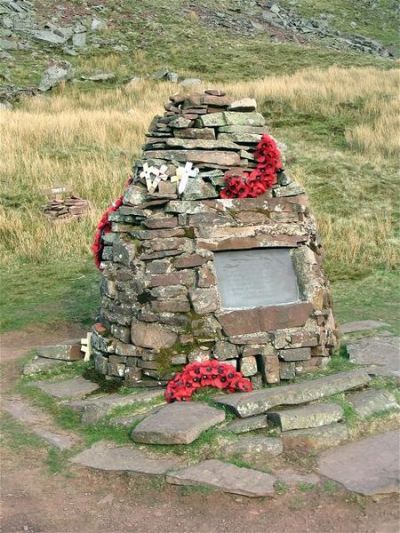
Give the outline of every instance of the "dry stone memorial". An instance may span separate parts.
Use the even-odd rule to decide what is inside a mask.
[[[135,163],[132,177],[124,194],[99,231],[95,249],[103,276],[101,314],[92,338],[96,368],[101,373],[130,385],[166,383],[176,369],[187,363],[212,359],[227,363],[251,380],[254,388],[284,382],[313,367],[324,367],[337,343],[336,330],[328,284],[321,265],[322,253],[314,218],[309,208],[305,191],[285,174],[279,152],[262,115],[256,111],[256,101],[248,97],[236,101],[219,91],[210,90],[202,94],[172,95],[163,116],[155,117],[147,132],[142,158]]]

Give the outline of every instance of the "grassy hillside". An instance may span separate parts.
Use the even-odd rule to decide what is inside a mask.
[[[98,303],[97,289],[98,275],[90,257],[89,248],[96,223],[103,209],[121,193],[133,159],[138,155],[151,117],[162,109],[162,104],[177,87],[172,84],[146,81],[129,89],[96,89],[84,92],[74,85],[61,88],[51,96],[27,100],[17,109],[0,113],[2,209],[0,213],[0,248],[3,264],[3,329],[11,329],[35,322],[51,322],[75,319],[90,322],[94,317]],[[399,219],[395,206],[398,189],[398,151],[396,118],[398,114],[398,74],[394,69],[386,72],[371,67],[350,69],[311,69],[284,76],[270,76],[265,79],[222,84],[230,94],[255,96],[273,134],[288,145],[289,172],[307,188],[320,226],[326,253],[326,270],[333,281],[339,319],[380,318],[387,320],[395,327],[400,323],[396,314],[399,282],[394,272],[400,261],[395,225]],[[74,192],[90,200],[93,209],[83,222],[51,223],[41,215],[40,206],[45,200],[44,190],[55,183],[70,186]]]
[[[335,51],[317,39],[303,44],[288,31],[279,31],[279,44],[273,37],[274,33],[263,18],[267,3],[250,0],[203,0],[195,2],[188,0],[136,0],[102,1],[100,10],[95,2],[78,0],[54,2],[46,0],[33,1],[36,22],[43,25],[51,19],[58,26],[72,26],[78,21],[89,28],[94,17],[99,17],[108,23],[105,28],[88,34],[87,46],[79,51],[77,56],[66,55],[62,46],[56,47],[30,40],[28,49],[12,51],[13,62],[2,61],[0,70],[14,85],[37,85],[49,60],[66,59],[75,67],[76,78],[99,69],[114,71],[116,78],[110,85],[116,85],[134,76],[146,76],[165,66],[184,76],[199,76],[203,79],[217,81],[259,79],[271,74],[292,73],[301,68],[312,67],[371,65],[386,68],[393,66],[393,61],[345,50]],[[293,7],[300,15],[318,19],[321,14],[333,15],[328,25],[334,30],[344,30],[378,39],[386,46],[398,47],[397,30],[399,19],[394,1],[388,0],[351,2],[346,0],[327,1],[285,0],[278,5]],[[92,89],[91,83],[84,82],[81,89]],[[356,28],[351,27],[351,22],[356,22]]]

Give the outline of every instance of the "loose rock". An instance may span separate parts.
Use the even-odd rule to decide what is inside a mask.
[[[279,411],[268,412],[268,419],[280,425],[282,431],[285,431],[322,426],[340,421],[343,416],[343,410],[339,405],[335,404],[321,403],[298,408]]]

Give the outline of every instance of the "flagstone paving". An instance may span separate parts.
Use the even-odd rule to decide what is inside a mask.
[[[171,457],[150,455],[143,451],[136,448],[132,445],[124,446],[120,446],[107,441],[99,441],[87,449],[70,459],[72,463],[101,470],[112,471],[121,471],[154,475],[162,475],[174,468],[175,469],[183,464],[181,459],[176,457]]]
[[[267,415],[269,420],[280,425],[282,431],[315,427],[327,425],[339,421],[343,418],[343,408],[337,404],[329,403],[319,403],[296,408],[276,411],[270,411]]]
[[[142,403],[144,404],[158,400],[160,404],[165,403],[160,389],[153,389],[125,395],[115,393],[96,396],[81,400],[72,401],[67,404],[68,407],[81,413],[81,421],[85,424],[94,424],[112,412],[115,408],[120,407],[134,406],[135,404]]]
[[[371,336],[360,339],[347,345],[347,350],[351,362],[363,365],[368,365],[368,373],[375,375],[400,378],[400,337],[389,335],[384,336]]]
[[[344,423],[334,423],[324,426],[300,429],[284,432],[281,435],[283,446],[285,451],[292,449],[311,450],[315,450],[322,449],[339,445],[348,438],[348,429]]]
[[[284,483],[290,487],[294,487],[303,484],[314,485],[319,484],[320,480],[319,476],[314,473],[304,473],[298,472],[292,469],[281,469],[273,472],[273,474],[280,482]]]
[[[224,426],[223,430],[239,434],[265,428],[268,426],[267,416],[265,414],[243,419],[238,419],[231,422]]]
[[[54,398],[61,399],[80,399],[90,394],[99,389],[99,385],[86,379],[81,376],[78,376],[71,379],[60,381],[46,381],[48,380],[34,382],[33,385]]]
[[[400,430],[388,432],[344,445],[321,454],[318,463],[321,474],[343,485],[349,490],[368,496],[395,492],[399,492],[400,478]]]
[[[27,426],[30,431],[51,445],[61,450],[70,449],[81,441],[76,435],[68,433],[57,428],[55,428],[50,417],[38,408],[32,406],[20,397],[15,396],[2,400],[2,408],[14,418]]]
[[[199,437],[202,432],[211,427],[225,420],[225,412],[200,402],[178,402],[167,405],[155,413],[150,415],[136,426],[131,435],[133,440],[137,442],[151,444],[189,444]]]
[[[344,391],[365,386],[371,380],[365,370],[352,370],[354,371],[343,372],[295,384],[259,390],[249,393],[237,393],[215,397],[216,402],[231,408],[241,417],[247,417],[265,412],[276,406],[283,405],[293,405],[305,403],[332,395]]]
[[[223,451],[225,455],[239,456],[247,461],[247,460],[256,459],[261,456],[263,457],[270,456],[276,456],[281,454],[283,450],[281,439],[276,437],[267,437],[260,435],[248,436],[242,437],[236,441],[228,444],[223,447]]]
[[[243,468],[217,460],[206,460],[196,465],[190,466],[182,470],[167,474],[167,482],[180,485],[203,485],[211,487],[227,492],[252,497],[270,496],[274,494],[274,485],[276,478],[270,474],[247,468]]]
[[[365,418],[374,414],[393,409],[399,409],[400,407],[393,394],[385,390],[368,389],[367,390],[349,394],[346,398],[352,406],[355,411],[361,418]]]

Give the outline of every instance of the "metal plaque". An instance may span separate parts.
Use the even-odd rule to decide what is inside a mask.
[[[300,296],[297,279],[289,248],[265,248],[258,249],[216,252],[214,256],[217,278],[217,283],[223,309],[243,309],[299,302]]]

